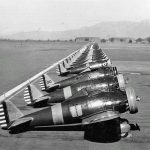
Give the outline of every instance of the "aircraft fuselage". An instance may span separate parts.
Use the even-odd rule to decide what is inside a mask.
[[[87,81],[95,79],[105,78],[107,76],[113,76],[117,75],[117,70],[116,72],[114,68],[113,70],[114,66],[113,68],[112,68],[105,67],[101,68],[95,71],[91,72],[84,72],[80,74],[69,78],[55,83],[57,86],[58,84],[57,88],[61,88],[74,84],[81,82]],[[52,89],[50,88],[49,88],[50,90]]]
[[[51,92],[43,96],[49,97],[47,103],[51,104],[52,103],[56,103],[61,102],[73,96],[75,97],[79,97],[80,96],[80,92],[81,90],[81,95],[88,95],[88,93],[95,92],[99,92],[97,93],[103,92],[116,91],[117,87],[118,89],[119,87],[118,83],[117,78],[113,77],[108,77],[110,78],[102,78],[94,80],[86,81],[88,82],[82,82],[72,85],[73,86],[68,86],[62,89],[59,89],[53,92]],[[38,104],[36,100],[33,105],[34,105]]]
[[[109,120],[113,114],[112,112],[116,112],[123,113],[127,111],[127,105],[126,107],[127,99],[127,98],[125,94],[121,92],[105,92],[100,94],[99,94],[92,97],[79,97],[78,99],[74,99],[62,102],[52,106],[28,115],[27,115],[22,118],[29,117],[33,118],[33,119],[29,125],[30,127],[45,126],[49,126],[66,124],[81,123],[84,119],[88,118],[93,115],[97,114],[101,115],[101,118],[105,119],[106,116],[109,116]],[[87,121],[83,122],[83,123],[87,123],[85,122]]]

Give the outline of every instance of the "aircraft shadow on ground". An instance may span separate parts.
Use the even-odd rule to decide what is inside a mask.
[[[119,141],[121,139],[121,135],[120,124],[117,123],[119,122],[115,120],[111,120],[106,122],[101,123],[97,123],[95,124],[89,125],[85,127],[79,125],[75,126],[68,126],[50,127],[40,127],[32,129],[29,129],[25,127],[24,128],[23,130],[19,130],[11,132],[9,133],[11,134],[15,134],[31,130],[34,131],[84,131],[84,139],[92,142],[103,143],[110,143]]]

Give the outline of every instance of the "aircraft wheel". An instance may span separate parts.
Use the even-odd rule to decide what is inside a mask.
[[[124,91],[125,89],[125,81],[123,75],[124,74],[118,74],[117,77],[119,85],[120,90]]]
[[[116,66],[115,69],[117,75],[118,73],[117,67]]]
[[[123,138],[127,137],[129,133],[123,133],[122,135],[121,133],[121,138]]]
[[[118,75],[118,72],[116,67],[112,67],[114,76]]]
[[[138,108],[136,102],[136,98],[135,93],[133,88],[126,88],[127,99],[128,101],[129,106],[129,110],[131,114],[134,114],[138,112]]]

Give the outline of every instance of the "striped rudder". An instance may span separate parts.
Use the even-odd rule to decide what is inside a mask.
[[[27,104],[28,105],[32,105],[34,101],[38,99],[43,96],[43,94],[35,85],[31,84],[27,86],[24,91],[24,99]]]
[[[2,102],[0,105],[0,125],[3,129],[7,128],[7,126],[9,123],[9,115],[8,114],[6,102]]]
[[[65,66],[65,62],[63,60],[62,64],[64,68]]]
[[[56,72],[59,76],[63,76],[62,75],[67,73],[68,72],[67,69],[62,65],[64,64],[58,64],[57,69],[56,67]]]
[[[32,103],[32,95],[30,86],[27,86],[24,90],[24,99],[28,106],[29,105]]]
[[[45,78],[45,77],[46,76],[42,75],[39,82],[42,92],[43,91],[47,89]]]
[[[47,74],[43,74],[40,79],[40,83],[39,81],[40,85],[40,86],[43,91],[48,89],[49,88],[55,83]]]
[[[56,69],[56,72],[59,76],[61,74],[60,65],[59,63]]]
[[[64,62],[64,66],[65,68],[69,68],[70,66],[68,62],[68,59],[67,59],[62,62]]]

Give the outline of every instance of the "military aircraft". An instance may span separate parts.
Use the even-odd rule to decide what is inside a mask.
[[[110,61],[110,60],[107,56],[99,47],[97,43],[94,43],[90,45],[91,47],[89,52],[85,51],[84,50],[83,54],[79,57],[78,58],[75,62],[71,64],[69,68],[67,66],[67,69],[71,69],[72,67],[75,68],[73,67],[78,67],[79,65],[84,64],[91,62],[97,62],[101,61],[100,62],[104,61],[108,62],[106,61]],[[65,68],[65,63],[64,66]]]
[[[125,83],[124,78],[122,74],[119,74],[115,76],[109,76],[93,80],[89,80],[84,82],[80,82],[63,88],[52,92],[48,92],[45,94],[44,94],[36,88],[37,87],[31,84],[28,86],[27,87],[24,92],[24,98],[27,104],[36,107],[36,106],[51,105],[55,103],[61,102],[69,98],[74,97],[79,97],[83,95],[89,95],[89,93],[99,92],[97,93],[104,92],[114,91],[117,89],[124,90],[125,88]]]
[[[75,95],[76,93],[76,97],[87,94],[88,92],[92,92],[94,90],[101,92],[102,90],[108,91],[116,87],[116,83],[118,84],[120,89],[124,89],[125,85],[125,82],[123,77],[121,74],[117,75],[117,77],[112,76],[108,78],[104,78],[104,70],[106,75],[108,70],[109,73],[113,72],[113,74],[117,74],[117,69],[112,67],[113,68],[107,67],[107,68],[102,67],[97,71],[90,75],[89,71],[85,73],[85,72],[75,77],[73,77],[70,79],[65,79],[67,80],[61,82],[64,86],[66,82],[67,83],[72,83],[75,81],[76,81],[76,85],[73,85],[66,87],[61,90],[57,90],[56,92],[53,92],[46,94],[41,93],[35,86],[31,84],[28,86],[27,87],[24,92],[24,98],[28,105],[39,106],[43,104],[49,104],[61,102]],[[100,51],[100,54],[103,53],[95,43],[90,45],[92,48],[91,51],[90,50],[89,52],[89,47],[82,53],[85,53],[87,50],[89,53],[92,51],[94,55],[95,54],[95,60],[102,60],[102,58],[97,55],[97,51]],[[42,75],[43,80],[44,80],[42,84],[41,82],[41,86],[45,86],[46,88],[46,82],[53,83],[53,81],[51,80],[45,81],[44,77],[48,78],[48,76],[46,75]],[[54,88],[58,87],[58,84],[54,84],[51,89]],[[90,80],[92,79],[97,79],[96,81]],[[82,57],[84,54],[83,54],[79,57]],[[91,76],[89,79],[89,75]],[[101,72],[99,71],[102,70]],[[102,73],[103,71],[103,75]],[[86,89],[86,93],[85,91]]]
[[[82,67],[76,73],[80,75],[71,78],[74,79],[83,75],[87,76],[86,72],[94,71],[104,66],[111,66],[107,57],[94,45],[90,43],[82,48],[73,53],[67,57],[54,64],[33,77],[1,96],[0,97],[0,125],[2,128],[10,131],[10,133],[18,133],[24,131],[37,129],[41,127],[57,127],[74,126],[79,125],[85,128],[85,134],[90,131],[91,133],[98,134],[98,129],[96,126],[101,124],[106,123],[102,130],[110,131],[108,137],[113,133],[117,133],[115,135],[119,137],[126,137],[131,130],[139,130],[139,125],[131,123],[125,119],[121,118],[120,115],[128,111],[132,114],[138,113],[138,109],[136,103],[137,99],[133,89],[124,87],[119,85],[123,83],[124,80],[118,80],[119,78],[123,79],[120,74],[114,73],[114,69],[112,69],[115,76],[107,76],[103,71],[104,78],[100,78],[93,80],[87,80],[87,82],[82,82],[74,84],[70,83],[66,88],[65,83],[67,81],[71,83],[71,79],[67,79],[66,81],[59,82],[58,81],[59,87],[64,86],[64,89],[59,89],[55,91],[58,98],[59,96],[59,91],[61,96],[59,97],[69,98],[69,99],[63,101],[34,112],[27,115],[25,115],[10,101],[11,97],[26,88],[25,92],[26,102],[31,103],[31,98],[35,97],[35,99],[40,97],[39,101],[45,99],[46,96],[41,95],[40,89],[37,93],[37,89],[34,83],[36,81],[42,76],[47,74],[49,70],[56,66],[63,66],[69,73],[73,70],[73,66],[76,66],[76,69]],[[75,93],[79,94],[80,91],[86,94],[76,97],[68,97],[70,93]],[[9,110],[13,110],[14,115],[12,119]],[[106,126],[112,123],[113,128]],[[61,91],[65,91],[68,93],[63,93],[63,96]],[[118,123],[114,124],[114,119]],[[65,64],[69,64],[66,68]],[[100,83],[96,82],[100,79]],[[51,95],[53,93],[48,93]],[[81,67],[80,65],[84,65]],[[109,70],[107,73],[109,74]]]
[[[55,63],[45,69],[34,76],[30,78],[26,81],[25,81],[19,85],[15,87],[7,92],[0,96],[0,102],[2,102],[7,99],[8,100],[15,96],[16,95],[23,90],[25,90],[23,89],[31,83],[34,83],[43,75],[47,73],[53,68],[55,67],[62,62],[67,59],[68,59],[72,62],[78,58],[88,47],[91,43],[89,43],[85,45],[81,48],[75,51],[66,57]]]
[[[16,114],[17,118],[10,120],[10,119],[7,107],[8,106],[7,102],[4,101],[0,106],[0,118],[1,116],[0,124],[3,129],[6,129],[14,133],[22,132],[28,130],[32,130],[39,127],[45,127],[49,126],[50,127],[65,126],[69,125],[73,126],[77,125],[86,126],[93,125],[97,123],[103,122],[107,122],[109,120],[118,119],[120,120],[120,114],[125,112],[128,111],[132,114],[137,113],[138,110],[136,104],[136,97],[133,89],[131,88],[126,88],[126,94],[122,93],[122,91],[112,92],[104,92],[99,95],[95,95],[91,97],[81,97],[73,99],[68,100],[43,109],[27,115],[23,115],[16,107],[14,110]],[[120,133],[122,137],[128,134],[132,128],[130,124],[126,121],[122,122],[120,121],[119,128],[121,129]],[[138,125],[136,124],[133,128],[139,129]],[[12,109],[15,107],[11,105]]]
[[[69,68],[75,63],[79,61],[79,58],[84,57],[82,56],[86,57],[83,55],[87,55],[85,54],[89,52],[91,55],[90,51],[90,47],[95,43],[90,43],[86,45],[81,49],[77,51],[63,60],[62,63],[65,68]],[[90,59],[88,58],[87,58],[88,60]]]
[[[90,45],[90,49],[88,46],[88,51],[84,51],[84,53],[78,57],[74,63],[66,65],[64,65],[68,63],[64,60],[63,63],[58,64],[58,66],[56,70],[56,73],[60,76],[66,76],[70,74],[78,74],[84,72],[96,70],[102,67],[106,66],[111,67],[112,64],[110,60],[106,55],[101,49],[100,50],[98,45],[97,47],[97,43],[93,43]],[[92,54],[91,52],[92,50]]]
[[[88,71],[89,72],[84,72],[69,78],[56,82],[53,81],[48,74],[44,74],[41,76],[41,80],[39,82],[42,91],[52,91],[54,90],[63,88],[71,85],[74,84],[81,82],[86,82],[84,81],[92,80],[100,78],[104,78],[108,76],[115,76],[119,73],[118,72],[116,67],[101,67],[103,68],[99,68],[99,69],[92,72]]]

